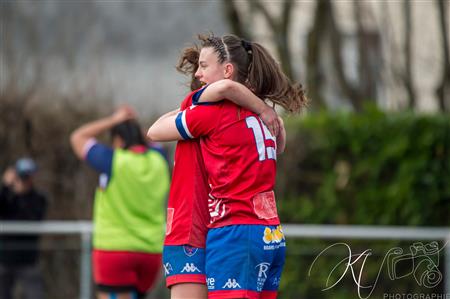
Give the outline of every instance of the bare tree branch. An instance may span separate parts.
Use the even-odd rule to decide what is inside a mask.
[[[236,5],[235,1],[231,0],[223,0],[222,3],[224,7],[225,17],[231,29],[232,33],[240,37],[250,40],[251,36],[249,31],[245,29],[245,26],[242,20]]]
[[[252,8],[257,10],[262,13],[262,14],[269,25],[274,32],[279,31],[277,30],[278,25],[276,20],[275,19],[268,11],[264,5],[263,6],[259,0],[250,0],[250,2],[249,2]]]

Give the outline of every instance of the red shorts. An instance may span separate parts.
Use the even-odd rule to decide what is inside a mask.
[[[136,291],[139,293],[145,293],[153,286],[160,272],[162,264],[162,254],[155,254],[134,252],[116,251],[93,250],[93,258],[94,280],[99,290],[109,292],[123,292]]]

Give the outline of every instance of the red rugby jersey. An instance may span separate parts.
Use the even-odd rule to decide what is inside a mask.
[[[179,113],[176,118],[176,126],[184,139],[188,139],[201,137],[201,147],[211,190],[209,202],[209,210],[211,218],[210,228],[236,224],[254,224],[275,225],[279,223],[273,191],[276,173],[276,141],[257,115],[228,101],[222,101],[218,103],[201,103],[194,105]],[[200,93],[194,96],[198,97]]]
[[[177,143],[174,160],[174,165],[170,190],[168,203],[166,235],[164,245],[181,245],[188,244],[192,246],[204,248],[207,230],[207,225],[209,224],[208,201],[209,188],[200,146],[199,139],[195,140],[182,140]],[[184,100],[181,105],[181,110],[185,109],[192,104],[192,92]]]

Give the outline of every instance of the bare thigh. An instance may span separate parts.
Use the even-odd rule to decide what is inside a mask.
[[[180,283],[182,284],[177,284],[172,286],[171,289],[171,299],[207,299],[207,290],[206,285],[198,283]]]

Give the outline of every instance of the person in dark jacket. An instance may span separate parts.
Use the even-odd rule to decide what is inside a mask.
[[[21,288],[26,298],[40,299],[43,298],[43,287],[42,278],[37,265],[39,250],[39,235],[34,235],[22,234],[18,235],[0,234],[0,299],[8,299],[13,298],[14,289],[17,284],[21,284]],[[16,163],[14,167],[10,167],[4,172],[0,190],[0,221],[39,221],[43,219],[47,208],[47,200],[45,196],[35,189],[33,181],[34,176],[37,171],[36,163],[31,158],[21,158]]]

